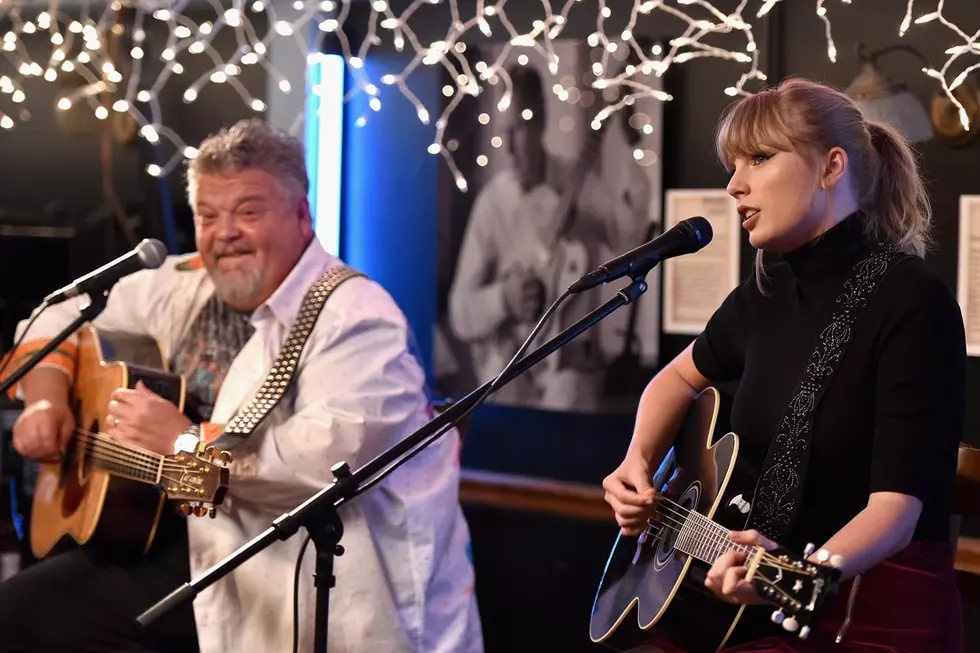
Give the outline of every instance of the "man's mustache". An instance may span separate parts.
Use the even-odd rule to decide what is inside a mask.
[[[250,248],[234,247],[230,247],[226,248],[212,248],[212,254],[215,258],[219,258],[230,255],[243,254],[251,254],[255,252],[255,250]]]

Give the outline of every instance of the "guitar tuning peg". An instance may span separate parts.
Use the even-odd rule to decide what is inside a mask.
[[[204,506],[199,504],[193,507],[193,511],[195,516],[199,517],[203,517],[208,513],[208,509]]]
[[[813,543],[808,543],[805,548],[804,551],[804,557],[809,557],[814,551],[816,547]]]
[[[192,511],[190,504],[185,502],[186,503],[181,503],[178,507],[178,511],[184,516],[189,516]]]
[[[210,461],[214,458],[217,453],[216,448],[212,445],[210,445],[205,448],[204,457]]]
[[[810,632],[810,627],[808,626],[803,626],[801,630],[800,631],[799,637],[802,639],[807,639],[808,636]]]
[[[830,556],[829,560],[829,564],[836,569],[841,569],[844,563],[844,559],[840,554],[835,554]]]
[[[791,616],[782,621],[782,625],[785,630],[789,632],[795,632],[799,628],[799,624],[797,620]]]
[[[220,451],[218,455],[219,461],[224,464],[229,464],[232,460],[232,456],[231,452],[227,451]]]
[[[216,517],[216,508],[212,505],[209,510],[208,515],[212,520]]]
[[[778,625],[782,623],[785,617],[781,608],[772,613],[771,620]]]
[[[817,560],[822,563],[827,562],[829,559],[831,554],[825,549],[820,549],[817,553]]]

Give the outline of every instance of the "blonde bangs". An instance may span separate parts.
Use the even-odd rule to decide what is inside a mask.
[[[730,171],[734,160],[741,157],[750,157],[765,149],[792,150],[794,145],[789,135],[791,131],[781,114],[778,95],[771,91],[765,91],[746,97],[732,106],[720,124],[716,141],[717,154],[722,164]]]

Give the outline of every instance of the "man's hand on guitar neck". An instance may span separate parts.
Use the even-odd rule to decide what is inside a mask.
[[[161,454],[173,454],[175,440],[193,423],[175,407],[176,406],[147,388],[142,382],[138,382],[135,389],[121,388],[113,392],[109,403],[106,423],[102,430],[110,436]]]
[[[39,367],[27,374],[22,381],[25,409],[14,425],[13,434],[14,448],[25,458],[47,461],[55,461],[65,452],[75,430],[75,419],[69,404],[70,382],[67,374],[57,369]]]

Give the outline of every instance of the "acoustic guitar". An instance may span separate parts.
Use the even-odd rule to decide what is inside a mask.
[[[73,398],[77,432],[59,463],[41,463],[36,479],[31,518],[30,541],[33,554],[39,559],[50,553],[63,538],[69,537],[80,545],[139,555],[149,550],[167,500],[182,501],[176,508],[186,516],[214,516],[214,507],[222,502],[228,484],[230,455],[202,445],[193,453],[163,455],[110,438],[101,432],[112,392],[121,387],[134,388],[139,381],[183,411],[186,388],[185,378],[167,372],[163,356],[157,344],[147,339],[100,331],[90,325],[79,330],[78,355]]]
[[[730,541],[729,530],[743,530],[747,524],[756,477],[738,458],[739,439],[733,432],[715,439],[720,403],[719,390],[710,387],[701,393],[684,417],[674,444],[652,482],[659,493],[654,516],[647,530],[638,537],[618,536],[608,559],[591,611],[590,639],[618,651],[658,652],[665,643],[692,653],[712,653],[739,640],[737,626],[745,608],[718,600],[704,585],[706,573],[717,559],[730,550],[746,553],[747,580],[752,583],[759,595],[776,607],[771,620],[805,639],[839,586],[841,558],[822,550],[818,554],[819,564],[807,559],[815,548],[810,544],[802,558],[782,548],[767,551],[761,547],[740,545]]]

